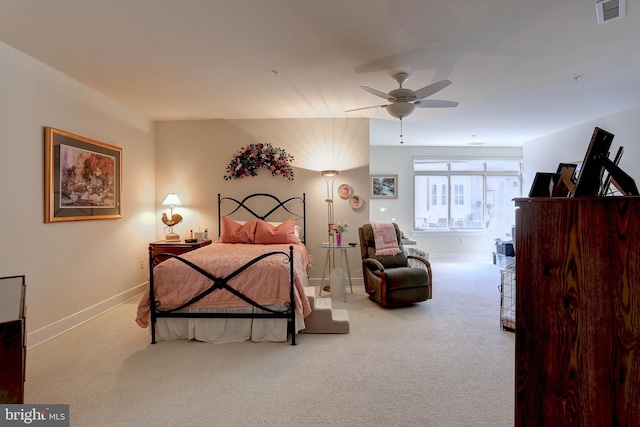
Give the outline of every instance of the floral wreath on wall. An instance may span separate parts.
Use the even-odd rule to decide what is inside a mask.
[[[292,181],[294,178],[294,172],[290,164],[295,158],[283,149],[274,147],[269,143],[259,143],[255,144],[251,144],[246,148],[241,148],[239,152],[235,155],[226,169],[227,175],[223,176],[225,180],[237,179],[252,176],[256,176],[259,168],[263,167],[268,169],[273,176],[281,176]]]

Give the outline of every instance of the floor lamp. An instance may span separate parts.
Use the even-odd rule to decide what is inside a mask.
[[[334,182],[339,172],[336,170],[324,170],[320,172],[324,178],[326,183],[327,197],[325,201],[327,204],[327,212],[328,220],[327,227],[329,238],[330,243],[334,244],[334,238],[333,234],[329,232],[329,226],[334,223],[334,216],[333,193],[333,188]]]
[[[334,245],[334,236],[329,230],[329,226],[334,223],[333,187],[334,182],[339,172],[336,170],[324,170],[320,172],[324,178],[326,183],[327,197],[325,201],[327,204],[327,219],[328,217],[327,228],[330,245]],[[332,250],[332,255],[329,259],[329,271],[332,271],[335,266],[335,260],[334,255]],[[330,291],[330,286],[325,286],[324,291]]]

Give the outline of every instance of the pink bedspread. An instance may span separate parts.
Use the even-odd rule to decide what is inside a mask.
[[[283,263],[284,255],[273,255],[260,261],[230,280],[228,284],[261,305],[279,304],[283,305],[289,301],[290,278],[289,263]],[[171,309],[179,306],[211,286],[212,282],[207,278],[183,263],[175,259],[169,259],[154,267],[154,285],[156,296],[160,309]],[[181,257],[194,263],[218,278],[224,278],[251,260],[264,253],[278,251],[289,253],[289,244],[261,245],[212,243],[212,244],[184,254]],[[294,275],[296,311],[307,317],[311,311],[310,305],[303,288],[304,279],[310,260],[306,247],[302,244],[294,244]],[[225,289],[220,289],[213,292],[189,307],[192,308],[216,308],[245,306],[249,305]],[[150,308],[149,287],[138,304],[136,321],[140,327],[148,327]]]

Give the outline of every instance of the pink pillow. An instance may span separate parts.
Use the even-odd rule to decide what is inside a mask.
[[[295,219],[292,218],[276,226],[270,224],[262,220],[258,220],[255,232],[255,244],[275,244],[298,243],[299,241],[295,235]]]
[[[221,234],[218,243],[246,243],[253,244],[255,239],[256,227],[259,220],[253,220],[244,224],[240,224],[226,217],[221,217]]]

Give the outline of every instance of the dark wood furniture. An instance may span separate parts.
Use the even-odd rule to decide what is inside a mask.
[[[26,358],[25,309],[25,276],[0,277],[0,404],[24,404],[24,389]]]
[[[202,240],[195,243],[187,243],[183,240],[176,242],[170,242],[160,241],[149,243],[149,254],[152,259],[158,255],[164,253],[168,253],[176,255],[180,255],[198,248],[211,244],[212,240]],[[167,259],[169,257],[158,257],[154,260],[156,265],[161,262]]]
[[[515,426],[640,426],[640,197],[516,198],[516,253],[517,257],[516,338]]]

